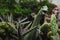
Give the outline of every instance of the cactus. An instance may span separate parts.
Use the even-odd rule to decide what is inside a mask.
[[[56,17],[53,13],[51,16],[51,22],[50,20],[51,25],[51,29],[53,36],[53,40],[59,40],[59,38],[57,34],[58,34],[57,31],[56,19]]]

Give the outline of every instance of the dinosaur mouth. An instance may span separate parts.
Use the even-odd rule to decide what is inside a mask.
[[[47,11],[43,10],[44,13],[47,13]]]

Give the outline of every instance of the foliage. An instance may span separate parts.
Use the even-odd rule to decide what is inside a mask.
[[[38,2],[34,0],[30,0],[29,2],[28,0],[20,0],[18,4],[15,0],[0,0],[0,4],[1,6],[0,6],[0,15],[2,15],[0,18],[1,19],[1,22],[0,22],[0,36],[3,40],[45,40],[46,39],[46,40],[52,40],[52,38],[50,38],[51,36],[55,37],[55,34],[56,34],[56,36],[57,36],[57,32],[60,35],[60,30],[59,29],[56,29],[56,19],[55,16],[53,15],[53,17],[51,17],[51,23],[45,23],[45,22],[42,25],[40,23],[42,18],[42,14],[44,14],[43,10],[44,8],[43,8],[43,5],[45,7],[46,4],[48,6],[48,10],[52,10],[52,8],[56,7],[57,6],[48,2],[48,0],[47,1],[45,0],[45,1]],[[26,21],[27,20],[27,17],[26,18],[21,18],[21,16],[23,17],[23,16],[29,16],[33,12],[37,13],[36,17],[35,17],[33,22],[32,21]],[[13,18],[14,16],[19,16],[19,18],[15,18],[15,19]],[[48,11],[49,14],[51,11]],[[18,19],[15,21],[15,19]],[[52,6],[49,5],[51,4]],[[47,9],[46,10],[44,10],[45,12]],[[39,10],[39,12],[38,11]],[[52,27],[50,28],[50,27]],[[54,34],[52,35],[52,34]],[[56,38],[57,39],[57,37]],[[52,7],[53,6],[53,7]],[[38,13],[37,13],[38,12]],[[43,20],[44,21],[44,20]],[[50,25],[51,24],[51,25]]]
[[[15,0],[11,1],[13,0],[1,0],[0,3],[0,15],[4,15],[12,13],[14,16],[29,16],[32,12],[37,13],[40,8],[45,5],[47,5],[49,7],[48,11],[49,9],[48,13],[50,13],[53,8],[57,6],[56,5],[48,2],[49,1],[44,0],[46,1],[37,2],[36,0],[29,0],[31,1],[25,0],[20,0],[18,4]]]

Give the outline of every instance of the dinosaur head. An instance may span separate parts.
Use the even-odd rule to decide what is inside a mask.
[[[40,9],[44,12],[47,12],[48,11],[48,7],[46,6],[44,6]]]

